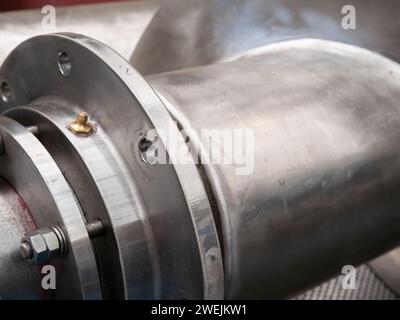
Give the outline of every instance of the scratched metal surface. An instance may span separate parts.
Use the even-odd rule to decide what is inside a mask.
[[[400,2],[392,0],[375,1],[367,0],[354,0],[358,14],[358,29],[354,31],[345,31],[339,27],[341,17],[339,9],[346,1],[332,2],[328,3],[317,0],[308,1],[305,7],[302,1],[284,0],[257,0],[237,1],[237,8],[227,9],[228,0],[221,1],[209,0],[168,0],[160,11],[160,1],[147,1],[78,6],[57,9],[57,28],[52,30],[43,29],[41,25],[42,14],[40,10],[0,13],[0,64],[14,47],[31,36],[52,32],[71,32],[82,33],[106,43],[146,74],[236,59],[249,50],[272,42],[299,37],[319,37],[352,43],[372,49],[398,61],[400,60],[400,19],[395,18],[400,11]],[[398,299],[397,295],[387,287],[368,265],[358,267],[360,284],[357,290],[341,290],[341,275],[301,295],[296,299]],[[263,10],[258,10],[262,4],[267,4]]]

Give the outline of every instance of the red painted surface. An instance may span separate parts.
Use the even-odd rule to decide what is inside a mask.
[[[92,3],[107,2],[120,1],[122,0],[52,0],[54,1],[48,0],[0,0],[0,11],[15,10],[38,8],[44,7],[42,6],[46,5],[63,6],[70,5],[85,4]]]

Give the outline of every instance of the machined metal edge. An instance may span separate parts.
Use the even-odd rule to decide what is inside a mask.
[[[200,256],[203,265],[204,299],[223,299],[224,285],[223,267],[221,250],[210,204],[202,182],[195,165],[180,165],[177,159],[172,159],[178,152],[168,149],[169,133],[171,129],[175,124],[161,100],[140,74],[124,59],[108,47],[94,40],[81,35],[66,33],[53,36],[67,37],[90,50],[102,59],[121,79],[134,95],[152,122],[157,132],[161,132],[160,137],[163,141],[172,160],[191,214],[198,241]],[[183,144],[184,141],[177,128],[175,136],[179,139],[178,144]]]
[[[113,148],[106,134],[100,126],[96,126],[96,134],[83,138],[70,132],[65,125],[74,115],[73,107],[54,97],[43,97],[31,105],[12,108],[6,111],[5,115],[20,122],[31,121],[47,128],[42,130],[41,141],[47,149],[64,174],[75,193],[83,208],[87,219],[101,218],[107,227],[107,236],[103,239],[93,239],[101,275],[103,269],[108,269],[102,277],[103,297],[108,298],[130,298],[129,285],[140,281],[140,275],[137,271],[135,256],[129,252],[139,232],[137,228],[135,232],[127,231],[127,223],[134,212],[138,212],[137,203],[134,196],[137,192],[129,183],[124,172],[123,162]],[[104,242],[115,245],[115,250],[108,248]],[[115,287],[110,293],[110,287]],[[122,284],[118,281],[121,276]],[[54,141],[49,140],[51,135]],[[150,263],[148,260],[142,263]]]
[[[86,230],[81,209],[71,189],[57,166],[47,151],[32,133],[28,132],[25,127],[11,119],[0,116],[0,131],[2,136],[4,152],[0,157],[0,176],[6,179],[18,192],[26,203],[38,228],[50,225],[59,225],[67,233],[69,252],[67,257],[54,261],[54,266],[59,270],[57,278],[58,288],[55,297],[64,298],[101,299],[100,283],[96,261],[88,234]],[[71,272],[67,276],[60,271],[70,268]],[[67,282],[68,286],[60,285]]]
[[[174,169],[178,178],[190,212],[197,243],[203,279],[203,298],[208,299],[224,298],[224,277],[221,250],[210,204],[203,184],[195,165],[184,165],[174,164]],[[129,63],[111,49],[92,39],[77,34],[55,34],[32,38],[19,46],[25,48],[36,41],[43,44],[54,42],[72,47],[81,47],[97,57],[106,65],[137,100],[158,132],[162,132],[161,139],[168,149],[167,143],[169,130],[176,125],[163,104],[159,98],[142,76],[135,71]],[[39,88],[38,92],[29,92],[22,97],[12,94],[11,103],[2,103],[1,107],[3,111],[11,107],[28,103],[41,95],[45,94],[45,88]],[[6,70],[10,69],[18,56],[25,53],[18,46],[10,56],[15,58],[6,60],[0,72],[1,81],[7,75],[3,67],[7,64]],[[19,90],[22,94],[21,84],[24,87],[24,81],[12,78],[11,87],[18,81]],[[184,142],[177,128],[174,134],[180,140],[179,145]],[[177,153],[169,148],[168,153],[171,158]],[[172,159],[173,163],[177,163],[176,159]],[[69,81],[66,76],[65,81]]]

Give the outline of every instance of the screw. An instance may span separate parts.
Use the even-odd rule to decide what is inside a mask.
[[[26,130],[31,133],[36,137],[38,137],[40,133],[39,128],[40,127],[33,125],[35,126],[30,126],[26,127]]]
[[[69,130],[75,134],[83,135],[84,136],[88,136],[94,132],[95,126],[93,123],[88,122],[88,114],[85,112],[79,112],[75,120],[74,120],[69,123],[67,127]]]
[[[59,249],[59,256],[61,257],[66,255],[68,250],[68,246],[66,237],[64,233],[60,227],[58,226],[52,226],[50,228],[57,237],[57,240],[58,238],[60,248]]]
[[[86,229],[90,238],[93,238],[101,235],[104,234],[105,230],[104,226],[101,220],[95,219],[97,220],[95,220],[85,223]]]
[[[33,256],[33,252],[31,247],[29,243],[25,241],[23,241],[20,245],[20,252],[23,259],[28,260],[32,258]]]

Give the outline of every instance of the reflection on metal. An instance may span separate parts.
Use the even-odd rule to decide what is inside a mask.
[[[342,28],[342,6],[349,4],[347,0],[326,1],[316,0],[238,0],[232,5],[232,0],[166,0],[144,33],[131,58],[132,63],[143,75],[151,74],[226,61],[244,55],[248,50],[268,44],[291,39],[312,38],[339,41],[368,48],[400,61],[400,21],[397,16],[400,11],[400,3],[396,0],[352,0],[351,4],[357,9],[357,30],[346,30]]]
[[[371,261],[369,264],[376,273],[384,280],[386,284],[400,296],[400,249],[397,248]]]
[[[50,298],[39,288],[40,271],[27,261],[52,263],[57,271],[56,299],[191,299],[282,298],[291,297],[338,274],[344,265],[359,265],[395,248],[400,243],[400,199],[400,152],[396,146],[400,138],[400,86],[399,23],[394,17],[400,5],[397,1],[386,0],[384,4],[366,0],[354,0],[358,15],[357,30],[344,30],[340,23],[342,1],[323,2],[315,0],[303,3],[286,0],[215,1],[173,0],[138,2],[64,8],[56,11],[62,31],[79,31],[96,37],[115,49],[84,35],[67,33],[38,36],[23,42],[28,36],[43,32],[35,27],[38,11],[0,14],[0,35],[4,34],[0,59],[21,41],[0,67],[0,297],[5,298]],[[226,130],[251,130],[252,143],[245,148],[252,161],[245,174],[236,174],[241,161],[207,162],[208,141],[201,138],[204,130]],[[394,251],[370,264],[397,292],[398,254]],[[187,163],[180,163],[180,145],[186,155],[195,150],[200,152]],[[223,144],[211,140],[211,149],[222,151],[225,160],[229,154]],[[160,155],[166,155],[165,162],[158,162]],[[380,23],[386,19],[393,20],[391,24]],[[5,275],[7,267],[16,271]]]
[[[0,159],[0,176],[13,186],[28,208],[37,227],[41,228],[50,225],[59,225],[68,239],[69,255],[56,263],[66,273],[57,275],[57,282],[60,288],[55,294],[56,298],[71,296],[76,298],[93,299],[100,299],[100,281],[97,270],[95,256],[82,219],[82,211],[72,190],[54,161],[47,151],[34,135],[27,131],[25,127],[10,118],[0,116],[0,130],[2,135],[5,152]],[[19,244],[15,249],[18,255]],[[14,293],[16,297],[20,293]]]
[[[400,224],[396,208],[400,205],[398,198],[386,196],[399,188],[400,168],[396,164],[400,156],[393,144],[399,132],[400,114],[397,101],[400,97],[400,68],[398,64],[370,51],[347,45],[319,40],[295,40],[271,46],[265,53],[234,62],[156,75],[147,78],[170,112],[182,125],[194,144],[204,143],[199,134],[202,129],[255,128],[254,172],[250,175],[238,176],[234,173],[235,165],[211,164],[204,167],[219,209],[224,240],[226,293],[227,298],[284,297],[335,274],[345,264],[355,265],[391,248],[399,240]]]

